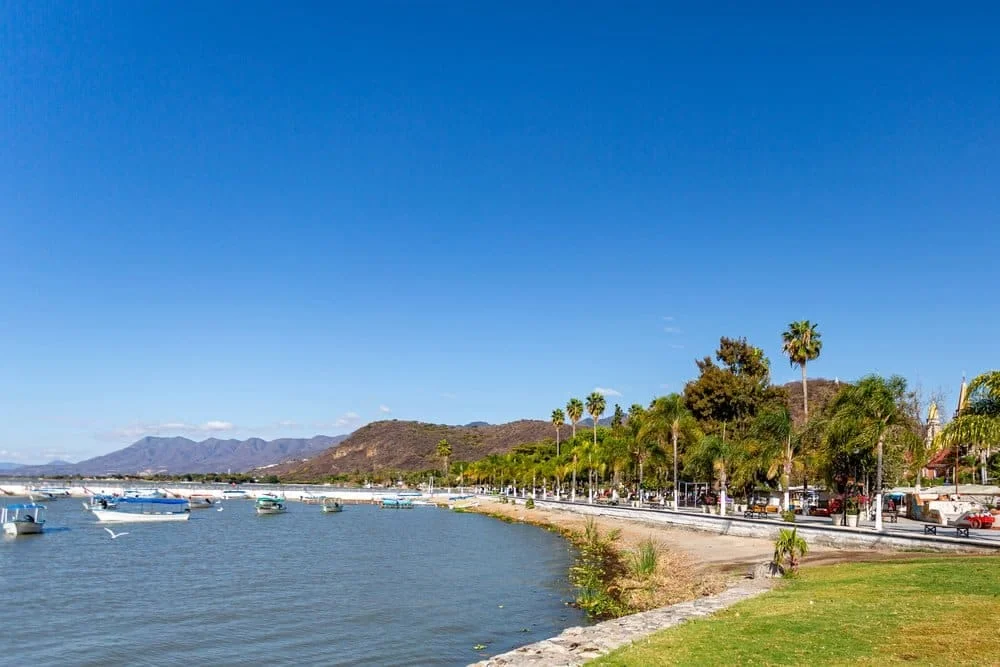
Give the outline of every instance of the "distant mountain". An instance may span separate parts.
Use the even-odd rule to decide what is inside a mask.
[[[74,464],[71,462],[59,459],[54,459],[45,465],[52,466],[70,466]]]
[[[472,421],[464,426],[468,428],[473,428],[485,426],[490,426],[489,422],[479,421]]]
[[[580,428],[582,427],[593,428],[593,419],[590,417],[585,417],[578,422],[577,427]],[[610,427],[612,423],[612,417],[610,416],[599,419],[598,424],[600,426],[606,426]]]
[[[9,471],[18,469],[23,467],[25,465],[11,462],[0,462],[0,471]]]
[[[17,470],[17,474],[40,475],[63,474],[95,475],[153,473],[179,474],[221,472],[244,472],[259,467],[302,459],[335,446],[349,436],[330,436],[318,435],[311,438],[284,438],[268,441],[256,437],[244,440],[211,438],[198,442],[182,437],[144,437],[126,448],[74,464],[25,467]]]
[[[847,383],[821,378],[807,379],[810,415],[818,415],[826,406]],[[802,385],[800,381],[792,381],[781,386],[787,393],[787,405],[795,423],[802,425],[805,421],[802,397]]]
[[[396,470],[422,470],[440,467],[441,462],[436,453],[436,447],[440,440],[447,439],[452,447],[451,461],[474,461],[491,454],[505,453],[521,444],[555,438],[554,427],[548,421],[524,420],[498,425],[452,426],[409,421],[390,420],[371,423],[357,430],[338,446],[311,458],[307,462],[280,466],[275,472],[280,475],[295,479],[314,479],[333,474],[387,469]]]

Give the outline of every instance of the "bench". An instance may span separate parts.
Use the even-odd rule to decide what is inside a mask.
[[[887,510],[882,513],[883,521],[894,523],[898,523],[898,511],[893,510],[891,511]],[[871,521],[874,521],[876,517],[874,511],[870,516]]]
[[[969,538],[969,528],[967,527],[958,526],[954,528],[956,529],[957,536]],[[924,526],[924,534],[930,534],[937,535],[937,530],[939,525],[928,524]]]

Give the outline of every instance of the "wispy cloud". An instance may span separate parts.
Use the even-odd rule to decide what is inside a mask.
[[[0,450],[0,456],[10,459],[20,459],[22,455],[18,452],[4,449],[5,450]]]
[[[333,424],[336,427],[345,427],[355,425],[361,421],[360,415],[352,411],[342,415],[335,420]]]
[[[664,316],[663,315],[662,320],[666,322],[672,322],[676,319],[672,316]]]
[[[674,343],[676,344],[670,344],[671,349],[683,349],[686,347],[682,344],[678,344]]]
[[[683,332],[679,327],[673,326],[668,326],[663,328],[663,332],[670,334],[679,334]]]
[[[391,411],[390,407],[382,403],[379,407],[379,412],[383,414],[387,414],[391,413]]]
[[[609,396],[618,397],[622,396],[621,392],[611,388],[595,387],[593,391],[594,391],[605,396]]]
[[[199,424],[191,424],[183,422],[138,423],[119,428],[105,434],[105,439],[136,438],[153,435],[199,434],[224,432],[237,430],[237,426],[232,422],[221,420],[212,420]]]
[[[456,399],[457,395],[451,392],[443,392],[439,395],[443,398],[448,399]]]
[[[293,420],[282,420],[277,422],[277,426],[287,428],[297,428],[301,425],[299,423]]]
[[[660,389],[665,389],[663,390],[669,389],[671,385],[668,383],[662,383],[659,385]]]

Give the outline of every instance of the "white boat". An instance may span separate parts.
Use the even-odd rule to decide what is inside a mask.
[[[34,534],[42,534],[45,521],[42,517],[42,513],[47,508],[43,505],[33,503],[7,505],[0,511],[0,521],[4,534],[15,536]]]
[[[227,489],[222,492],[222,499],[248,499],[249,497],[248,493],[244,490],[238,489]]]
[[[159,489],[126,489],[123,494],[123,497],[131,499],[152,498],[166,498],[167,494]]]
[[[193,494],[188,498],[191,510],[200,509],[209,509],[215,506],[215,497],[207,494]]]
[[[119,498],[120,497],[101,494],[94,494],[89,500],[83,503],[84,509],[88,511],[97,510],[101,510],[116,509]]]
[[[334,498],[327,498],[322,501],[322,512],[327,513],[337,513],[343,511],[343,506],[340,501]]]
[[[185,521],[190,518],[190,508],[187,499],[182,499],[151,497],[125,497],[118,499],[117,507],[105,509],[90,509],[100,522],[114,523],[129,522],[166,522]]]
[[[53,501],[71,496],[70,489],[64,487],[41,487],[28,489],[29,495],[32,499],[36,496],[39,496],[48,501]]]
[[[262,495],[257,498],[256,503],[256,513],[259,515],[270,515],[284,513],[286,510],[285,500],[276,496]]]

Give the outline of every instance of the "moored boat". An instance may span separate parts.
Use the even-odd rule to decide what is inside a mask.
[[[33,503],[26,503],[7,505],[0,510],[0,521],[4,534],[15,536],[43,533],[45,521],[42,517],[42,512],[46,510],[46,506],[31,502]]]
[[[185,521],[190,518],[190,509],[188,501],[184,499],[153,497],[124,497],[118,499],[116,505],[107,509],[90,509],[100,522],[166,522]]]
[[[211,509],[215,504],[215,497],[207,494],[193,494],[188,499],[191,510],[200,509]]]
[[[104,510],[117,508],[117,503],[120,497],[102,494],[94,494],[88,501],[83,503],[84,509],[88,511],[95,510]]]
[[[381,499],[381,507],[388,509],[409,509],[413,508],[413,501],[408,498],[390,497],[385,497]]]
[[[339,500],[332,498],[325,498],[322,503],[322,511],[325,513],[336,513],[342,511],[343,507]]]
[[[256,513],[259,515],[270,515],[284,513],[286,510],[285,500],[276,496],[266,495],[262,495],[257,498],[256,503]]]
[[[227,500],[236,499],[247,499],[250,497],[246,491],[241,489],[227,489],[222,492],[222,498]]]

